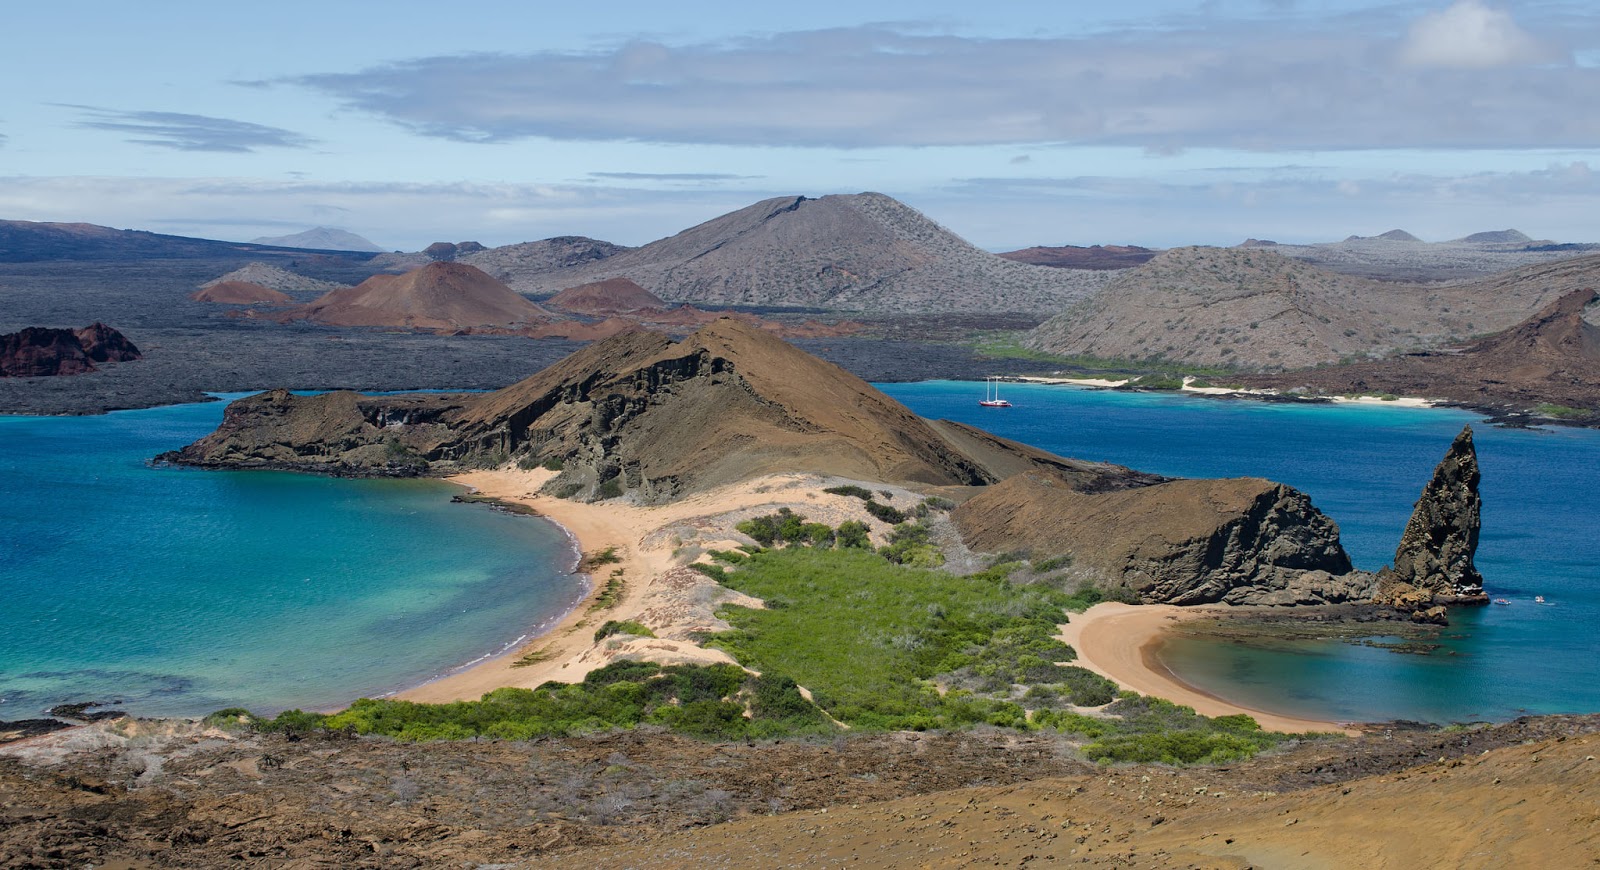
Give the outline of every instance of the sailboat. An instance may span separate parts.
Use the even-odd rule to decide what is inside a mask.
[[[998,390],[999,377],[986,377],[986,389],[985,398],[978,403],[984,407],[1013,407],[1010,402],[999,397]]]

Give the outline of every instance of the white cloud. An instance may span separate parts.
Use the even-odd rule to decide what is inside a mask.
[[[1574,110],[1570,95],[1600,92],[1600,68],[1527,63],[1555,56],[1502,12],[1473,0],[1460,0],[1453,7],[1421,18],[1407,37],[1405,21],[1391,15],[1331,17],[1312,27],[1234,20],[1078,36],[982,38],[868,26],[772,34],[735,41],[679,45],[634,42],[607,49],[424,57],[348,72],[303,76],[290,81],[421,135],[465,142],[503,142],[523,139],[844,148],[1074,144],[1136,146],[1162,156],[1211,147],[1268,150],[1586,147],[1600,145],[1600,115]],[[1417,64],[1434,67],[1419,78]]]
[[[1483,69],[1541,63],[1557,58],[1560,52],[1542,43],[1519,26],[1507,11],[1489,6],[1480,0],[1458,0],[1446,9],[1425,14],[1413,24],[1400,50],[1403,62],[1416,66],[1464,69]]]

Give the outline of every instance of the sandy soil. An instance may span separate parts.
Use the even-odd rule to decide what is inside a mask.
[[[1020,376],[1016,380],[1033,383],[1054,384],[1095,387],[1117,387],[1127,384],[1129,379],[1116,380],[1097,378],[1074,378],[1054,377]]]
[[[1186,705],[1207,716],[1249,714],[1268,730],[1298,732],[1304,731],[1359,733],[1345,724],[1279,715],[1234,704],[1182,682],[1163,665],[1155,654],[1165,628],[1176,620],[1215,614],[1219,608],[1164,605],[1130,605],[1106,601],[1072,617],[1059,636],[1079,653],[1075,663],[1108,678],[1127,689]]]
[[[864,515],[858,499],[821,493],[823,488],[845,482],[806,474],[775,474],[693,495],[665,506],[643,507],[619,502],[581,503],[539,494],[538,488],[555,473],[541,469],[526,471],[508,468],[462,474],[448,479],[484,496],[528,506],[573,534],[585,555],[613,548],[620,562],[594,567],[590,595],[553,628],[512,652],[400,693],[398,698],[433,703],[476,699],[492,689],[510,686],[535,687],[551,680],[573,682],[620,657],[647,659],[665,664],[733,662],[726,653],[696,645],[689,637],[698,632],[728,628],[713,616],[720,603],[760,606],[759,601],[726,589],[686,566],[708,549],[730,549],[747,540],[731,537],[735,522],[787,506],[813,520],[836,525],[848,519],[866,520],[880,539],[889,527]],[[612,637],[596,643],[593,631],[607,620],[634,620],[652,629],[657,638]],[[620,570],[627,589],[615,605],[602,608],[596,603],[613,573]],[[874,483],[873,487],[897,492],[893,501],[904,506],[921,497]],[[534,652],[537,662],[518,666],[517,661]]]

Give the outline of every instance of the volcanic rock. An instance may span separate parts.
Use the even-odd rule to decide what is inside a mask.
[[[0,335],[0,377],[28,377],[78,374],[95,371],[94,362],[117,362],[141,359],[136,346],[119,332],[101,323],[77,330],[28,327],[16,333]]]
[[[1478,491],[1480,476],[1470,426],[1466,426],[1455,439],[1424,489],[1397,547],[1393,568],[1380,572],[1376,601],[1421,611],[1423,605],[1487,603],[1482,577],[1473,564],[1480,531],[1481,498]]]
[[[1103,492],[1086,491],[1080,483],[1052,473],[1028,472],[1015,475],[966,501],[951,514],[969,547],[984,552],[1028,552],[1040,557],[1070,555],[1074,565],[1094,573],[1100,581],[1129,587],[1148,603],[1311,604],[1363,600],[1371,594],[1371,576],[1355,573],[1339,541],[1337,526],[1313,506],[1306,495],[1281,484],[1257,478],[1214,480],[1166,480],[1146,486]]]
[[[668,308],[669,304],[627,278],[611,278],[605,280],[568,288],[545,301],[546,306],[575,314],[603,317],[646,311],[660,311]]]
[[[335,290],[308,304],[283,313],[284,320],[306,320],[329,325],[445,329],[476,326],[498,326],[546,322],[556,319],[551,313],[522,297],[474,266],[438,261],[400,276],[376,274],[357,286]]]
[[[94,362],[121,362],[141,359],[142,355],[136,346],[121,333],[101,322],[96,322],[87,327],[73,331],[88,358]]]
[[[228,280],[211,284],[191,294],[190,298],[196,301],[229,304],[287,304],[293,302],[293,297],[271,288],[249,282]]]

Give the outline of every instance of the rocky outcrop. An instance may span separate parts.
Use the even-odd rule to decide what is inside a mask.
[[[469,396],[414,395],[368,397],[346,392],[304,398],[281,390],[234,402],[217,432],[163,459],[202,466],[290,468],[336,474],[444,473],[465,467],[509,461],[562,468],[546,489],[566,497],[595,498],[625,497],[650,503],[772,472],[816,472],[864,480],[943,486],[985,485],[1021,469],[1041,468],[1072,475],[1086,488],[1107,489],[1161,479],[1108,465],[1067,460],[955,424],[927,422],[853,375],[744,322],[724,318],[677,342],[657,333],[630,331],[592,344],[532,377],[494,393]]]
[[[138,348],[117,330],[98,322],[88,327],[76,330],[29,327],[15,333],[0,335],[0,377],[30,377],[80,374],[95,371],[95,362],[118,362],[141,359]]]
[[[1482,579],[1473,562],[1479,538],[1481,502],[1478,487],[1481,478],[1470,429],[1467,425],[1455,439],[1420,496],[1395,553],[1394,566],[1380,572],[1376,602],[1419,613],[1437,605],[1487,603]]]
[[[1371,594],[1371,576],[1352,572],[1335,523],[1315,508],[1306,495],[1284,485],[1257,478],[1214,480],[1164,480],[1150,485],[1098,492],[1062,475],[1038,471],[1017,474],[971,498],[951,514],[967,545],[982,552],[1026,551],[1042,557],[1065,555],[1100,582],[1129,587],[1148,603],[1311,604],[1363,600]]]

